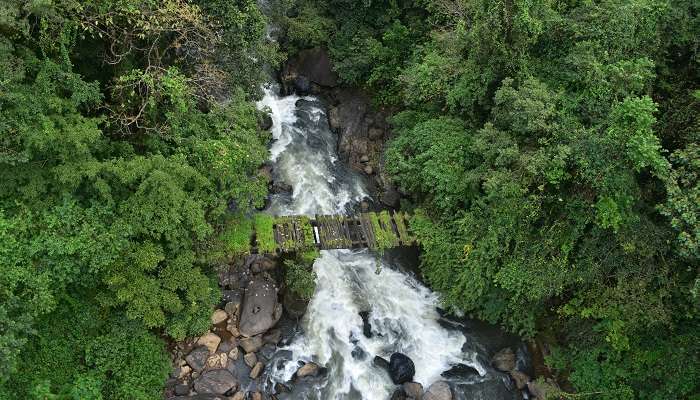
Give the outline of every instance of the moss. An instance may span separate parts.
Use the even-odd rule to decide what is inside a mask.
[[[278,246],[275,239],[274,230],[275,219],[272,215],[264,213],[259,213],[255,215],[254,219],[256,242],[257,248],[260,253],[275,253]]]
[[[253,223],[252,219],[241,215],[239,215],[228,220],[220,237],[220,238],[224,245],[226,252],[235,256],[249,254],[251,246],[251,241],[253,234]]]
[[[415,236],[411,234],[406,224],[408,217],[404,212],[399,212],[395,214],[394,220],[399,234],[399,237],[404,244],[412,243],[416,241]]]
[[[391,217],[388,211],[383,211],[378,214],[374,213],[369,213],[369,218],[373,229],[376,242],[376,248],[381,254],[385,249],[395,247],[399,245],[399,240],[393,230],[392,225]]]

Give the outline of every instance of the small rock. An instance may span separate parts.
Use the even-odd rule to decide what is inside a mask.
[[[202,374],[200,378],[195,381],[194,386],[195,391],[200,394],[204,393],[223,394],[237,387],[238,386],[238,382],[233,374],[229,371],[225,369],[217,369],[208,371]]]
[[[362,155],[359,160],[361,163],[365,163],[369,162],[369,157],[366,155]]]
[[[422,397],[424,392],[423,387],[420,383],[416,382],[407,382],[403,384],[403,389],[407,396],[413,399],[420,400]]]
[[[412,380],[415,373],[415,367],[413,361],[407,356],[401,353],[393,353],[390,358],[389,365],[389,374],[394,384],[402,384],[406,382],[410,382]]]
[[[224,309],[227,314],[228,315],[232,317],[237,316],[239,311],[240,305],[240,301],[234,302],[236,301],[232,301],[225,304]]]
[[[273,329],[263,336],[263,340],[265,343],[274,344],[274,345],[278,344],[281,338],[281,334],[282,334],[280,329]]]
[[[211,317],[211,324],[216,325],[225,321],[229,318],[225,310],[218,309],[216,310],[215,310]]]
[[[244,359],[245,363],[251,368],[253,368],[257,362],[257,357],[255,353],[247,353],[246,355],[245,353]]]
[[[189,366],[196,371],[201,371],[205,368],[207,360],[209,356],[209,349],[205,346],[201,346],[192,350],[185,358]]]
[[[207,333],[198,339],[197,344],[198,345],[207,347],[210,353],[214,353],[217,349],[220,342],[221,342],[221,338],[217,335],[213,333]]]
[[[374,172],[373,168],[369,165],[366,165],[363,170],[365,174],[370,175],[372,175]]]
[[[174,389],[175,395],[181,396],[185,396],[189,394],[190,390],[190,389],[189,385],[183,384],[177,384]]]
[[[319,366],[313,362],[309,362],[300,367],[296,372],[297,377],[302,378],[308,376],[317,376],[319,372]]]
[[[530,380],[530,377],[526,374],[522,372],[517,370],[514,370],[509,373],[511,377],[515,383],[517,389],[522,390],[525,388]]]
[[[262,362],[258,361],[254,366],[251,371],[249,376],[250,376],[251,379],[257,379],[257,378],[260,374],[262,371],[264,366]]]
[[[384,136],[384,132],[382,129],[373,127],[369,129],[368,134],[370,140],[376,140],[380,139]]]
[[[498,352],[494,355],[491,361],[493,366],[498,370],[503,372],[507,372],[511,371],[515,369],[516,363],[516,358],[515,354],[511,348],[504,348]]]
[[[240,341],[240,345],[246,353],[256,352],[262,347],[263,343],[261,336],[257,335],[259,336],[254,336],[249,338],[245,338]]]
[[[190,366],[186,365],[179,367],[177,378],[181,380],[185,379],[192,371],[192,369]]]
[[[231,351],[234,348],[238,346],[238,340],[235,338],[231,338],[228,340],[222,341],[219,346],[217,351],[223,353],[227,353]]]
[[[233,360],[236,361],[237,361],[240,355],[240,351],[238,347],[234,347],[228,354],[228,358]]]
[[[258,392],[254,392],[252,395],[252,396],[251,400],[263,400],[263,398],[262,393]]]
[[[231,400],[245,400],[245,393],[241,391],[237,391],[232,397]]]
[[[237,338],[241,336],[239,329],[235,325],[229,324],[228,326],[227,324],[226,330],[231,333],[234,338]]]
[[[448,383],[444,381],[438,381],[429,386],[423,396],[422,400],[452,400],[452,393]]]
[[[389,361],[379,356],[375,356],[373,360],[373,365],[380,368],[386,370],[388,373],[389,367]]]
[[[207,361],[207,367],[214,369],[226,368],[228,361],[228,357],[226,353],[217,353],[210,356]]]

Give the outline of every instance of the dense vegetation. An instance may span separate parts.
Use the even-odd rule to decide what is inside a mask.
[[[11,0],[0,3],[0,276],[0,399],[159,399],[170,367],[162,336],[178,339],[207,330],[212,306],[221,297],[209,266],[221,255],[221,244],[215,239],[230,210],[245,213],[262,205],[268,183],[256,172],[267,157],[268,134],[258,129],[259,116],[252,101],[264,76],[262,65],[275,63],[276,48],[265,41],[265,20],[254,0],[85,0],[24,1]]]
[[[380,104],[398,111],[393,119],[395,137],[387,151],[387,167],[397,185],[414,199],[403,206],[417,210],[411,225],[423,244],[422,272],[432,286],[441,292],[446,305],[503,326],[526,337],[540,337],[556,346],[547,361],[565,388],[594,399],[667,399],[700,398],[700,280],[697,273],[700,263],[700,144],[699,3],[687,0],[522,1],[492,0],[396,0],[390,1],[300,0],[280,2],[289,9],[278,14],[289,49],[323,45],[329,48],[337,72],[346,84],[364,86]]]

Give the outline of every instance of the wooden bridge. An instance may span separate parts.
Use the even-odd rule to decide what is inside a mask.
[[[255,253],[278,253],[313,250],[346,249],[368,248],[380,251],[389,248],[414,245],[416,241],[409,228],[409,217],[404,213],[383,211],[379,213],[363,213],[355,216],[337,215],[317,215],[313,218],[305,216],[287,216],[277,217],[261,213],[248,220],[238,220],[229,226],[223,236],[223,240],[232,254]]]

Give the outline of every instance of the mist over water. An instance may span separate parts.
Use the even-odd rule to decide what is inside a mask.
[[[334,250],[323,251],[313,266],[317,277],[316,292],[301,323],[303,332],[282,350],[287,356],[276,360],[267,370],[271,382],[288,382],[298,367],[298,361],[313,361],[329,369],[327,378],[316,386],[291,393],[289,398],[320,399],[388,399],[395,387],[386,373],[372,365],[372,359],[378,355],[387,358],[395,351],[409,355],[416,365],[415,381],[427,386],[439,379],[442,372],[459,363],[470,365],[483,375],[487,372],[473,354],[462,352],[466,339],[460,331],[446,329],[438,323],[437,296],[409,275],[402,273],[396,265],[381,264],[381,274],[376,274],[380,259],[367,251]],[[368,195],[361,177],[350,171],[337,159],[336,148],[337,136],[330,131],[324,106],[318,98],[293,96],[279,97],[271,86],[257,106],[271,110],[273,120],[271,156],[275,178],[293,186],[293,193],[273,195],[268,211],[276,215],[303,214],[307,215],[345,213]],[[371,338],[364,335],[361,311],[368,312],[372,331]]]

